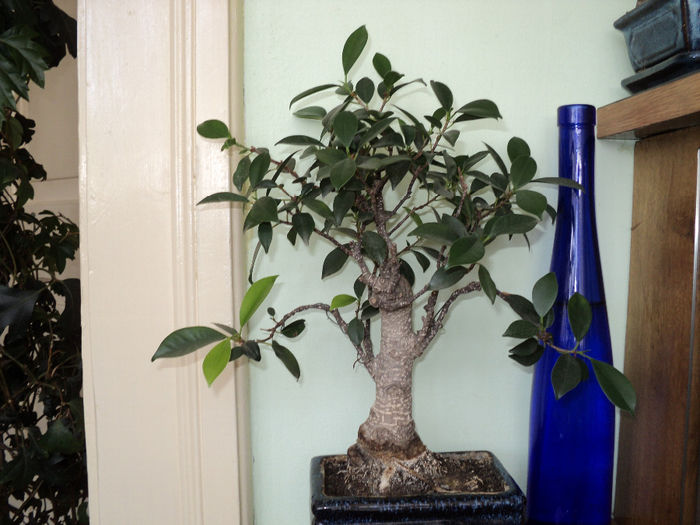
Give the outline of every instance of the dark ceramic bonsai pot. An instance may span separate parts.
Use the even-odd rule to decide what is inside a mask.
[[[624,34],[627,44],[629,57],[636,74],[622,81],[622,85],[630,91],[636,92],[691,73],[700,69],[700,0],[648,0],[615,21],[614,26]]]
[[[312,525],[344,525],[365,523],[396,524],[521,524],[524,519],[525,498],[519,487],[494,455],[486,450],[477,452],[459,452],[447,454],[468,455],[490,462],[495,472],[503,481],[503,490],[496,492],[435,493],[424,495],[397,497],[362,497],[329,495],[325,489],[326,465],[345,456],[318,456],[311,460],[311,494]]]

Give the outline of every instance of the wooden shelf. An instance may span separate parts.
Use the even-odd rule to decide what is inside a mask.
[[[638,139],[662,133],[700,125],[700,72],[637,94],[605,106],[598,109],[597,135],[599,139]]]

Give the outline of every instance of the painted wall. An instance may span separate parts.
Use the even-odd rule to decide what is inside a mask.
[[[622,38],[612,27],[613,20],[634,6],[632,0],[553,0],[507,1],[443,0],[439,2],[404,0],[333,2],[326,0],[256,0],[245,3],[245,129],[249,145],[270,146],[284,135],[299,133],[317,134],[313,124],[295,119],[287,109],[290,98],[308,87],[343,78],[340,57],[343,41],[358,26],[366,23],[370,36],[367,53],[351,74],[356,79],[370,72],[373,52],[383,52],[407,78],[438,79],[451,87],[457,103],[489,97],[498,103],[504,119],[462,136],[463,151],[474,153],[485,139],[503,153],[509,137],[517,135],[528,140],[542,176],[555,176],[557,167],[556,107],[568,103],[587,103],[600,106],[627,96],[618,83],[631,73]],[[252,366],[251,413],[256,524],[309,523],[308,464],[313,455],[342,452],[352,443],[373,399],[373,387],[364,369],[353,369],[354,354],[350,345],[320,313],[307,316],[309,329],[289,347],[296,353],[302,368],[302,379],[297,383],[272,356]],[[415,371],[415,416],[419,432],[432,450],[488,449],[494,451],[524,489],[526,480],[528,421],[531,372],[506,358],[509,341],[499,336],[515,316],[502,305],[491,307],[483,296],[464,300],[452,311],[446,330]],[[597,198],[600,245],[616,362],[621,364],[624,344],[632,187],[632,144],[623,142],[597,142]],[[280,273],[279,283],[268,302],[282,312],[304,302],[329,301],[334,294],[351,292],[354,274],[320,281],[321,264],[330,247],[318,239],[307,249],[276,240],[270,253],[256,268],[255,278]],[[551,224],[532,235],[532,252],[518,239],[490,259],[493,277],[499,286],[528,296],[535,280],[548,270],[553,232]],[[414,95],[428,109],[435,106],[429,90]],[[287,150],[276,148],[272,150],[280,158]],[[264,327],[264,314],[256,322]],[[549,202],[556,204],[554,191]],[[316,102],[331,104],[321,97]]]

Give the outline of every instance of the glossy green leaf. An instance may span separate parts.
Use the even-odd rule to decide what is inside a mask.
[[[531,323],[531,322],[520,319],[511,323],[503,335],[505,337],[519,338],[523,339],[532,338],[536,336],[538,332],[538,327]]]
[[[342,59],[343,69],[346,76],[361,54],[366,44],[368,37],[367,31],[364,25],[357,29],[349,36],[344,45],[342,53]]]
[[[573,334],[577,341],[581,341],[587,333],[592,321],[592,311],[588,301],[582,294],[576,293],[570,297],[567,306],[567,311],[569,323]]]
[[[300,376],[300,368],[297,360],[290,350],[273,340],[271,345],[276,356],[284,365],[291,374],[298,380]]]
[[[391,71],[391,64],[388,58],[382,54],[376,53],[373,58],[373,65],[378,74],[383,78]]]
[[[268,171],[271,161],[269,153],[263,152],[257,156],[252,162],[249,169],[249,181],[251,188],[255,189]]]
[[[304,205],[325,219],[329,219],[333,217],[333,215],[330,209],[326,203],[318,199],[304,199]]]
[[[396,120],[396,117],[387,117],[373,124],[361,137],[359,143],[359,147],[369,142],[378,136],[389,127],[394,120]]]
[[[412,251],[412,253],[421,267],[424,272],[430,267],[430,262],[428,258],[424,255],[421,253],[416,251]]]
[[[474,263],[481,259],[485,253],[485,249],[483,244],[477,235],[473,234],[470,234],[455,241],[450,248],[448,260],[448,266],[465,265]]]
[[[278,141],[276,145],[282,144],[304,146],[316,146],[325,147],[325,144],[324,144],[315,138],[303,135],[292,135],[284,138]]]
[[[244,185],[248,179],[251,162],[249,156],[244,156],[239,162],[233,175],[233,182],[236,188],[240,191],[242,191]]]
[[[512,137],[508,143],[507,148],[507,152],[510,160],[513,161],[518,157],[522,156],[529,157],[531,153],[530,149],[527,143],[522,139],[518,137]]]
[[[487,268],[480,264],[478,272],[479,279],[482,289],[487,296],[491,302],[493,304],[497,295],[497,288],[488,271]]]
[[[240,347],[241,352],[252,360],[260,362],[261,358],[261,351],[258,343],[254,341],[250,340],[244,342]]]
[[[324,259],[322,271],[322,279],[338,272],[344,266],[349,256],[340,248],[335,248]]]
[[[344,218],[355,202],[355,193],[346,191],[340,191],[334,199],[333,204],[333,217],[336,225],[340,226]]]
[[[262,278],[254,282],[245,294],[241,304],[239,318],[240,326],[243,327],[249,320],[265,299],[271,290],[278,276],[275,275]]]
[[[485,99],[481,99],[470,102],[460,108],[455,112],[461,114],[458,120],[462,121],[465,120],[471,120],[485,118],[491,118],[498,119],[502,118],[500,113],[496,104],[490,100]]]
[[[517,314],[523,319],[534,324],[539,324],[539,316],[532,303],[522,296],[515,294],[504,295],[504,299],[506,302],[513,310]]]
[[[311,214],[301,212],[292,216],[292,224],[303,241],[307,246],[309,243],[309,239],[315,228],[315,223]]]
[[[501,174],[507,177],[508,171],[506,166],[502,158],[495,149],[488,144],[484,143],[490,156],[493,158],[499,168]]]
[[[223,371],[226,367],[230,359],[232,350],[231,347],[230,340],[227,338],[216,345],[210,350],[204,359],[202,365],[203,373],[208,384],[210,387],[213,382]]]
[[[331,167],[330,177],[331,182],[337,191],[340,189],[352,179],[355,173],[356,167],[354,159],[350,158],[347,158],[338,162]]]
[[[304,331],[306,324],[304,319],[298,319],[287,325],[279,331],[286,337],[290,338],[294,338],[300,335]]]
[[[184,356],[197,350],[209,344],[227,338],[225,335],[211,328],[203,326],[195,326],[178,329],[174,331],[163,340],[152,357],[151,361],[161,358],[167,358]]]
[[[583,186],[576,182],[570,179],[559,177],[542,177],[540,178],[534,179],[530,182],[535,183],[543,183],[556,185],[570,188],[580,190],[584,190]]]
[[[248,213],[244,221],[244,230],[247,230],[256,226],[263,222],[277,222],[278,218],[277,209],[277,201],[271,197],[263,196],[254,203]]]
[[[532,294],[532,302],[535,310],[540,317],[543,317],[547,314],[554,304],[556,300],[558,292],[558,285],[555,273],[554,272],[550,272],[538,280],[533,287]]]
[[[555,395],[557,400],[576,387],[584,378],[579,360],[575,357],[569,354],[561,354],[557,359],[551,371],[551,380]]]
[[[333,122],[333,129],[335,135],[346,148],[350,146],[358,128],[358,118],[352,113],[347,111],[343,111],[336,116]]]
[[[492,219],[493,225],[489,232],[489,237],[495,237],[499,235],[505,234],[509,235],[526,233],[534,228],[537,224],[538,220],[534,217],[518,214],[510,214],[500,216]]]
[[[544,348],[538,344],[535,339],[531,338],[524,341],[513,348],[509,352],[509,357],[524,366],[532,366],[540,359],[544,352]]]
[[[542,214],[547,209],[547,201],[545,196],[537,192],[526,190],[518,190],[516,193],[516,203],[522,210],[537,216],[541,218]]]
[[[258,227],[257,234],[258,232],[258,238],[265,252],[268,253],[271,244],[272,238],[272,228],[271,223],[267,222],[262,222]]]
[[[326,111],[323,107],[317,106],[308,106],[310,107],[303,108],[293,113],[293,115],[299,118],[307,119],[320,120],[326,115]]]
[[[537,164],[531,157],[519,156],[512,163],[510,172],[512,184],[515,189],[519,188],[530,182],[535,176],[537,169]]]
[[[229,362],[234,361],[239,358],[245,355],[242,350],[242,346],[236,346],[232,348],[231,353],[229,360]]]
[[[297,95],[290,101],[289,106],[290,108],[296,102],[311,95],[332,88],[339,86],[336,84],[324,84],[322,85],[316,86],[308,89],[302,92]]]
[[[220,323],[211,323],[213,324],[228,334],[234,337],[238,337],[239,335],[238,331],[234,328],[230,326]]]
[[[384,239],[378,233],[371,231],[365,231],[362,236],[361,243],[363,252],[373,261],[379,265],[383,263],[387,256],[387,245]]]
[[[444,268],[440,268],[434,273],[429,282],[429,290],[438,290],[448,288],[452,286],[462,279],[467,272],[466,268],[460,266],[456,266],[448,269]]]
[[[362,342],[364,338],[364,327],[361,320],[357,318],[353,318],[348,324],[347,331],[348,336],[353,344],[358,347]]]
[[[340,294],[333,297],[330,305],[330,309],[332,310],[346,306],[356,302],[357,301],[356,297],[346,294]]]
[[[458,235],[445,223],[424,223],[407,234],[410,236],[417,236],[439,242],[445,244],[450,244],[458,239]]]
[[[210,203],[227,202],[248,202],[248,200],[245,196],[229,192],[219,192],[208,196],[199,201],[197,205]]]
[[[364,103],[369,103],[373,96],[375,88],[374,84],[371,79],[367,77],[363,77],[357,84],[355,90],[357,94]]]
[[[346,159],[349,156],[343,151],[338,149],[330,148],[320,149],[315,151],[315,154],[319,161],[330,166],[331,166],[342,160]]]
[[[446,110],[446,111],[451,109],[453,102],[453,97],[452,93],[448,87],[444,84],[440,82],[434,81],[430,81],[430,85],[440,104],[442,108]]]
[[[634,415],[636,408],[636,394],[630,381],[620,372],[612,366],[604,362],[589,357],[593,368],[595,376],[606,397],[616,406]]]
[[[212,139],[225,139],[230,137],[230,132],[228,126],[223,122],[212,118],[211,120],[207,120],[199,124],[196,129],[199,135],[205,138]]]
[[[357,278],[353,286],[353,289],[358,300],[360,300],[366,288],[366,284],[359,279],[361,278]]]

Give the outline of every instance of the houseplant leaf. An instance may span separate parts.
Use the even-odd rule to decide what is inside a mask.
[[[298,380],[300,376],[300,368],[297,360],[290,350],[282,345],[273,340],[271,345],[276,356],[285,366],[290,373]]]
[[[365,46],[368,39],[368,34],[364,25],[358,28],[349,36],[344,45],[342,52],[342,63],[344,72],[346,77],[350,70],[361,54]]]
[[[225,335],[211,328],[203,326],[195,326],[178,329],[174,331],[163,340],[150,360],[153,361],[159,358],[167,358],[184,356],[211,343],[225,339]]]
[[[205,378],[210,387],[213,382],[223,371],[227,365],[230,359],[232,351],[230,341],[228,337],[216,345],[208,352],[203,361],[202,367]]]
[[[245,294],[241,304],[239,316],[240,327],[243,327],[249,320],[265,299],[271,290],[278,276],[275,275],[262,278],[254,282]]]

